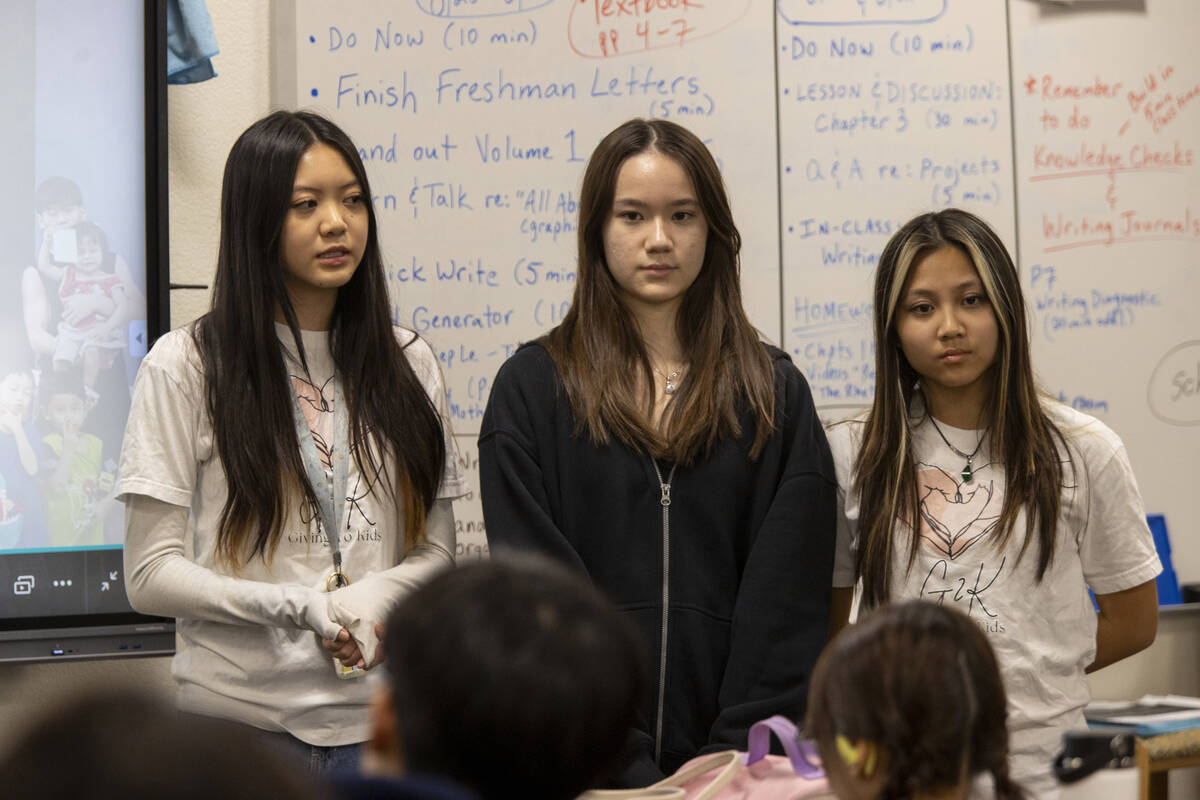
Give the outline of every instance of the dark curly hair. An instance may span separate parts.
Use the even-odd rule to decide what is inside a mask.
[[[910,601],[882,606],[834,639],[817,662],[810,688],[806,734],[815,741],[826,764],[840,757],[834,743],[837,736],[872,742],[885,753],[886,778],[879,800],[906,800],[920,793],[953,788],[983,772],[990,772],[998,800],[1018,800],[1026,795],[1009,776],[1005,694],[996,658],[983,632],[965,615],[929,601]]]

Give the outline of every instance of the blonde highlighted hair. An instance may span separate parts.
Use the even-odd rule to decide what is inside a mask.
[[[916,464],[912,446],[910,410],[921,377],[903,355],[896,329],[896,313],[911,270],[926,256],[946,246],[957,248],[973,263],[995,315],[999,332],[996,358],[990,370],[991,389],[982,412],[989,450],[1004,465],[1007,489],[996,529],[998,547],[1007,543],[1022,509],[1027,515],[1020,556],[1036,541],[1038,581],[1043,577],[1053,557],[1064,477],[1063,458],[1069,458],[1064,437],[1044,413],[1033,373],[1026,311],[1017,270],[1004,244],[982,219],[956,208],[915,217],[896,232],[885,247],[878,264],[873,292],[876,380],[873,405],[866,418],[862,442],[853,470],[853,484],[860,497],[860,543],[855,571],[863,583],[864,601],[872,606],[888,601],[892,584],[891,567],[898,528],[910,531],[907,559],[910,566],[916,557],[920,521]]]

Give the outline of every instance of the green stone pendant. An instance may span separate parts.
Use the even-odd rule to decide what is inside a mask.
[[[970,483],[973,477],[973,473],[970,460],[968,460],[961,472],[961,477],[964,483]]]

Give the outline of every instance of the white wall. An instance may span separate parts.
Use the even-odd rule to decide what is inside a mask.
[[[209,284],[215,267],[219,228],[219,203],[223,166],[230,147],[243,130],[270,110],[269,3],[238,0],[207,0],[221,53],[213,60],[217,78],[198,84],[169,87],[170,258],[172,282],[190,284]],[[172,293],[172,326],[179,326],[194,319],[206,311],[210,293],[202,290],[178,290]]]

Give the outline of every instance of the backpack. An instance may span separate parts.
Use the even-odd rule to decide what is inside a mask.
[[[578,800],[822,800],[835,797],[828,785],[811,743],[800,741],[795,724],[781,716],[774,716],[754,724],[748,733],[748,753],[729,750],[697,757],[685,763],[674,774],[651,786],[640,789],[592,790],[584,793]],[[771,733],[778,737],[787,756],[769,755]]]

